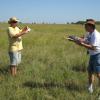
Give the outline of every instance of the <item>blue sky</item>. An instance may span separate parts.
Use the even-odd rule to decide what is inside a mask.
[[[19,18],[21,22],[49,22],[54,23],[52,22],[60,23],[73,22],[73,21],[75,22],[79,20],[84,20],[88,18],[94,18],[96,20],[100,20],[100,10],[99,12],[100,6],[100,0],[0,0],[0,21],[7,21],[10,17],[15,16]]]

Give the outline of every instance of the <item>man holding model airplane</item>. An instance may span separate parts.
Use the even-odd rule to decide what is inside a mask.
[[[92,19],[87,19],[85,25],[85,29],[88,35],[84,38],[80,38],[75,36],[70,36],[69,35],[68,40],[72,41],[81,46],[85,47],[87,50],[88,48],[88,50],[90,57],[88,69],[88,76],[89,84],[88,91],[91,93],[93,93],[93,86],[94,78],[94,74],[96,74],[99,80],[99,81],[100,82],[100,33],[96,30],[95,21]],[[100,83],[99,82],[99,85],[100,85]]]
[[[10,64],[10,69],[12,76],[15,76],[17,72],[17,67],[19,63],[20,65],[21,61],[21,52],[23,48],[22,43],[22,37],[20,36],[22,36],[29,32],[30,30],[31,29],[27,27],[27,26],[21,30],[17,25],[19,21],[16,17],[11,17],[13,18],[10,18],[8,22],[10,25],[8,28],[7,33],[8,33],[9,43],[9,50]]]

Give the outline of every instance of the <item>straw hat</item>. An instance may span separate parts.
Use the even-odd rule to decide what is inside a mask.
[[[87,19],[85,25],[90,24],[95,26],[95,20],[93,19]]]
[[[19,20],[15,17],[13,17],[9,19],[8,21],[9,25],[11,22],[19,22]]]

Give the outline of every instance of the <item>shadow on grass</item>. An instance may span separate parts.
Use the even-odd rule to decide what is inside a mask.
[[[64,88],[70,90],[78,91],[82,90],[80,91],[84,90],[84,89],[83,85],[82,87],[79,87],[79,85],[75,83],[71,82],[61,83],[63,84],[59,83],[48,82],[42,83],[29,81],[24,83],[23,82],[23,87],[36,88],[50,89],[51,88]]]
[[[72,69],[73,71],[78,72],[86,72],[87,70],[87,68],[83,66],[73,66]]]
[[[9,67],[7,66],[8,67],[4,67],[0,68],[0,75],[4,75],[8,73],[9,71]]]

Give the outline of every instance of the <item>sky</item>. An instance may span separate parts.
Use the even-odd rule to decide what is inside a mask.
[[[32,22],[43,23],[41,22],[50,23],[63,23],[72,22],[76,22],[80,20],[86,20],[88,18],[92,18],[96,20],[100,20],[100,10],[99,12],[100,6],[100,0],[0,0],[0,21],[7,21],[10,17],[15,16],[22,22]]]

